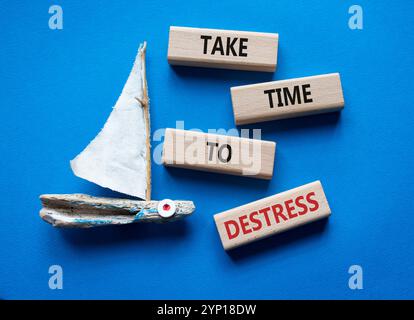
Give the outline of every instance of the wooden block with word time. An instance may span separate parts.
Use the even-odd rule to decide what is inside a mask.
[[[331,214],[331,212],[320,181],[316,181],[311,183],[232,209],[215,215],[214,218],[223,246],[225,250],[232,249],[257,240],[327,217]]]
[[[344,106],[344,101],[340,77],[339,73],[328,74],[308,77],[241,86],[231,88],[231,94],[235,123],[239,125],[301,116],[336,111],[341,110]]]
[[[173,65],[178,65],[242,70],[257,71],[274,72],[277,64],[278,34],[240,31],[181,27],[171,26],[169,34],[168,59],[169,63]]]
[[[163,148],[162,161],[165,166],[179,167],[196,170],[206,171],[264,179],[271,179],[273,174],[276,143],[271,141],[267,141],[214,134],[209,134],[192,131],[173,129],[166,129]]]

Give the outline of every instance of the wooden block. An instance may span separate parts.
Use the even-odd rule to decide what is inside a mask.
[[[320,181],[316,181],[311,183],[232,209],[218,214],[214,215],[215,222],[224,248],[226,250],[232,249],[251,242],[318,220],[329,216],[331,212]]]
[[[273,172],[276,144],[275,142],[229,136],[214,134],[209,134],[192,131],[173,129],[167,128],[165,134],[162,159],[163,164],[167,166],[179,167],[196,170],[207,171],[265,179],[271,179]]]
[[[231,94],[235,123],[239,125],[301,116],[336,111],[341,110],[344,106],[344,101],[339,72],[330,74],[307,77],[249,85],[234,87],[231,88]]]
[[[278,34],[253,32],[210,29],[192,28],[171,26],[169,34],[168,60],[170,64],[175,65],[245,70],[256,71],[274,72],[276,67],[277,60],[278,38]]]

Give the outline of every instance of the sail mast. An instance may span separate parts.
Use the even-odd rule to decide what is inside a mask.
[[[150,123],[149,102],[145,63],[146,43],[144,42],[139,48],[131,72],[117,101],[109,117],[101,131],[77,157],[71,161],[71,167],[75,175],[82,178],[112,190],[147,200],[151,200],[151,140]]]

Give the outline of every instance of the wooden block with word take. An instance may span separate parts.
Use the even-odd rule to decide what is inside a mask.
[[[179,167],[196,170],[216,172],[220,173],[265,179],[271,179],[273,174],[276,143],[269,141],[214,134],[209,134],[192,131],[166,128],[163,150],[162,161],[165,166]]]
[[[235,123],[239,125],[301,116],[336,111],[341,110],[344,106],[344,101],[340,77],[339,73],[328,74],[308,77],[262,83],[235,87],[231,87],[231,94]]]
[[[214,218],[224,249],[229,250],[254,241],[321,219],[329,216],[331,212],[320,181],[316,181],[311,183],[232,209],[215,215]]]
[[[272,33],[266,33],[195,28],[181,27],[171,26],[169,34],[168,59],[169,63],[173,65],[178,65],[242,70],[257,71],[274,72],[277,64],[278,34]]]

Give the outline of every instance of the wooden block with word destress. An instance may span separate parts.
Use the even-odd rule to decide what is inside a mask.
[[[214,215],[215,222],[224,248],[226,250],[232,249],[257,240],[327,217],[331,214],[331,212],[320,181],[316,181],[242,206]]]
[[[344,107],[344,101],[339,72],[322,75],[263,83],[234,87],[231,88],[231,94],[235,123],[239,125],[281,119],[328,112],[337,111]]]
[[[193,28],[171,26],[169,34],[168,59],[169,63],[173,65],[178,65],[242,70],[257,71],[274,72],[277,64],[278,34],[227,30]]]
[[[209,134],[192,131],[167,128],[165,132],[162,159],[163,164],[167,166],[178,167],[196,170],[216,172],[220,173],[265,179],[271,179],[273,174],[276,143],[269,141],[214,134]]]

